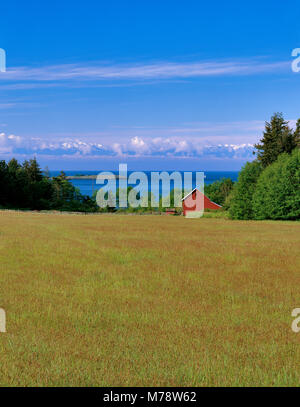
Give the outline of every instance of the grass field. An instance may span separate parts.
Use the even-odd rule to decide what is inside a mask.
[[[231,221],[226,219],[188,219],[173,216],[67,215],[8,212],[0,212],[0,307],[5,308],[7,319],[7,333],[0,333],[0,384],[10,386],[197,386],[300,386],[300,334],[293,333],[291,311],[300,305],[300,223],[278,222]]]

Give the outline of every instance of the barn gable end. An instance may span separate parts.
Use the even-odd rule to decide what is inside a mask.
[[[188,211],[195,211],[197,206],[197,200],[200,205],[200,199],[203,199],[204,203],[204,209],[218,210],[222,208],[223,207],[219,205],[209,199],[206,195],[201,192],[196,188],[193,190],[182,199],[183,207],[183,215],[185,216]],[[195,201],[196,201],[194,205],[192,205],[194,200]]]

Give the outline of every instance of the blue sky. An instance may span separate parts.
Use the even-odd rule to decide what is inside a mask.
[[[252,159],[253,144],[259,140],[266,120],[276,111],[282,111],[292,126],[299,115],[300,74],[291,71],[292,49],[300,47],[299,6],[296,1],[209,2],[199,1],[88,1],[57,1],[11,1],[1,5],[0,45],[7,53],[7,71],[0,74],[0,160],[16,156],[20,161],[35,155],[42,165],[53,169],[116,169],[119,162],[127,162],[130,169],[237,170],[248,160]]]

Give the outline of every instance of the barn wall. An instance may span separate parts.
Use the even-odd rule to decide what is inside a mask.
[[[183,213],[184,217],[186,215],[186,211],[194,211],[196,208],[196,203],[191,207],[189,206],[189,202],[192,206],[192,202],[190,201],[197,199],[201,200],[200,193],[201,192],[195,191],[190,195],[183,201],[183,206],[182,204],[183,209]],[[221,209],[221,207],[211,201],[210,200],[209,198],[204,195],[204,210],[207,209],[217,210]]]

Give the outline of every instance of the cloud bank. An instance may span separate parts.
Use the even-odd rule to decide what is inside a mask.
[[[38,138],[24,139],[18,136],[0,133],[0,154],[5,156],[14,154],[18,156],[37,156],[68,157],[76,159],[84,158],[119,157],[123,159],[127,157],[188,158],[198,158],[202,157],[209,158],[238,159],[251,159],[253,156],[254,145],[249,143],[237,144],[204,144],[202,140],[196,139],[186,139],[178,137],[172,137],[166,138],[158,137],[151,139],[146,139],[136,136],[129,139],[122,143],[117,143],[105,144],[83,141],[79,139],[69,140],[52,141],[48,142]]]

